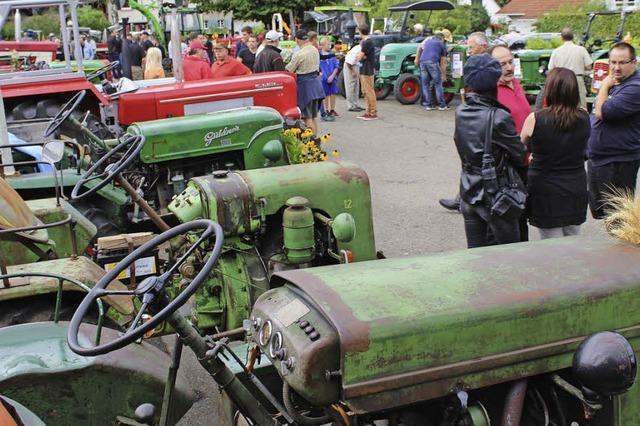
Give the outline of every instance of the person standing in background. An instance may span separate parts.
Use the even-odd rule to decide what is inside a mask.
[[[139,43],[140,39],[138,35],[132,36],[132,41],[128,49],[131,68],[132,80],[142,80],[144,76],[143,77],[142,64],[142,60],[145,54],[143,47]]]
[[[593,61],[589,53],[585,47],[574,44],[574,35],[571,28],[565,27],[560,34],[564,44],[553,50],[548,67],[551,70],[557,67],[567,68],[573,71],[577,78],[579,88],[580,100],[580,106],[585,109],[587,108],[586,96],[587,92],[584,80],[584,74],[592,68]]]
[[[324,113],[321,118],[324,121],[334,121],[338,114],[335,110],[336,96],[339,92],[338,87],[337,77],[340,67],[339,62],[331,48],[331,40],[327,37],[320,39],[320,69],[323,89],[325,94],[324,103]]]
[[[435,90],[436,100],[438,110],[444,111],[449,109],[444,100],[443,75],[446,79],[447,50],[443,40],[444,38],[443,33],[437,33],[433,36],[426,39],[418,46],[416,56],[415,63],[420,67],[421,73],[421,80],[422,94],[425,106],[425,110],[430,111],[435,109],[431,92],[431,82]]]
[[[253,31],[253,30],[251,26],[244,26],[241,30],[241,35],[240,33],[241,39],[236,44],[236,56],[244,49],[248,47],[247,44],[250,35],[252,35]]]
[[[203,45],[198,40],[193,40],[190,45],[189,55],[186,56],[183,61],[183,77],[184,81],[193,81],[212,78],[212,74],[211,67],[205,58],[206,52]]]
[[[263,49],[260,53],[256,55],[256,60],[254,64],[254,73],[270,72],[275,71],[281,71],[285,70],[285,65],[281,54],[281,50],[277,47],[282,36],[282,34],[274,30],[269,30],[265,36],[265,44]]]
[[[360,43],[352,47],[345,56],[342,75],[343,75],[348,111],[355,112],[360,112],[365,110],[360,104],[359,100],[360,92],[360,85],[359,81],[360,73],[360,64],[357,60],[357,56],[361,49]]]
[[[147,51],[145,58],[144,80],[163,78],[165,77],[164,70],[162,66],[162,56],[161,52],[158,48],[154,47],[150,47]]]
[[[247,47],[237,54],[237,60],[251,70],[253,70],[254,65],[256,57],[257,49],[257,37],[254,35],[250,35],[247,40]]]
[[[304,121],[306,126],[312,130],[316,136],[318,132],[317,118],[321,103],[325,96],[319,76],[320,56],[318,49],[309,41],[307,30],[301,29],[296,32],[296,41],[300,49],[286,66],[286,70],[296,74],[298,89],[297,95],[298,105],[301,111],[301,117]]]
[[[367,121],[376,120],[379,118],[377,114],[377,100],[374,85],[375,63],[375,47],[372,40],[369,37],[369,27],[365,25],[359,29],[362,36],[361,44],[361,50],[356,59],[361,63],[360,74],[360,82],[362,91],[364,95],[367,107],[365,113],[357,118]]]

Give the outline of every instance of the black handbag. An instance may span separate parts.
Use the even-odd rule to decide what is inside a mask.
[[[523,183],[516,171],[508,162],[504,161],[501,167],[496,167],[492,149],[493,133],[493,124],[495,108],[491,108],[488,115],[488,123],[486,127],[484,143],[484,151],[482,159],[482,172],[483,185],[485,193],[485,202],[492,215],[507,218],[518,218],[525,211],[526,200],[527,194]]]

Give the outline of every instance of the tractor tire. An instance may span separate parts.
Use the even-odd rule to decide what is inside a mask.
[[[400,75],[395,84],[394,89],[394,95],[399,102],[405,105],[414,104],[420,100],[421,96],[421,87],[419,78],[413,74],[405,73]]]
[[[387,98],[388,97],[392,90],[393,86],[392,86],[388,84],[383,85],[383,86],[375,88],[376,99],[379,100],[383,100]]]

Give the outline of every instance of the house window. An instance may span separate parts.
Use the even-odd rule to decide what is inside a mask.
[[[640,0],[610,0],[609,2],[612,8],[615,9],[637,9],[640,5]]]

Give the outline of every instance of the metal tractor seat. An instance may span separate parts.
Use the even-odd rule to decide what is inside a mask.
[[[393,259],[354,263],[347,268],[330,266],[277,273],[271,281],[275,287],[257,301],[252,316],[259,324],[258,339],[270,343],[264,348],[287,383],[309,402],[321,406],[342,400],[356,413],[378,411],[444,396],[460,386],[473,389],[518,379],[523,371],[535,375],[570,367],[573,353],[582,339],[595,332],[614,329],[637,345],[640,331],[640,248],[608,237],[571,237],[532,243],[507,245],[421,257]]]
[[[0,178],[0,230],[15,228],[25,228],[42,225],[42,223],[33,213],[27,204],[22,198],[4,179]],[[48,239],[48,234],[46,229],[35,230],[20,232],[16,234],[35,242],[43,243],[47,243]]]

